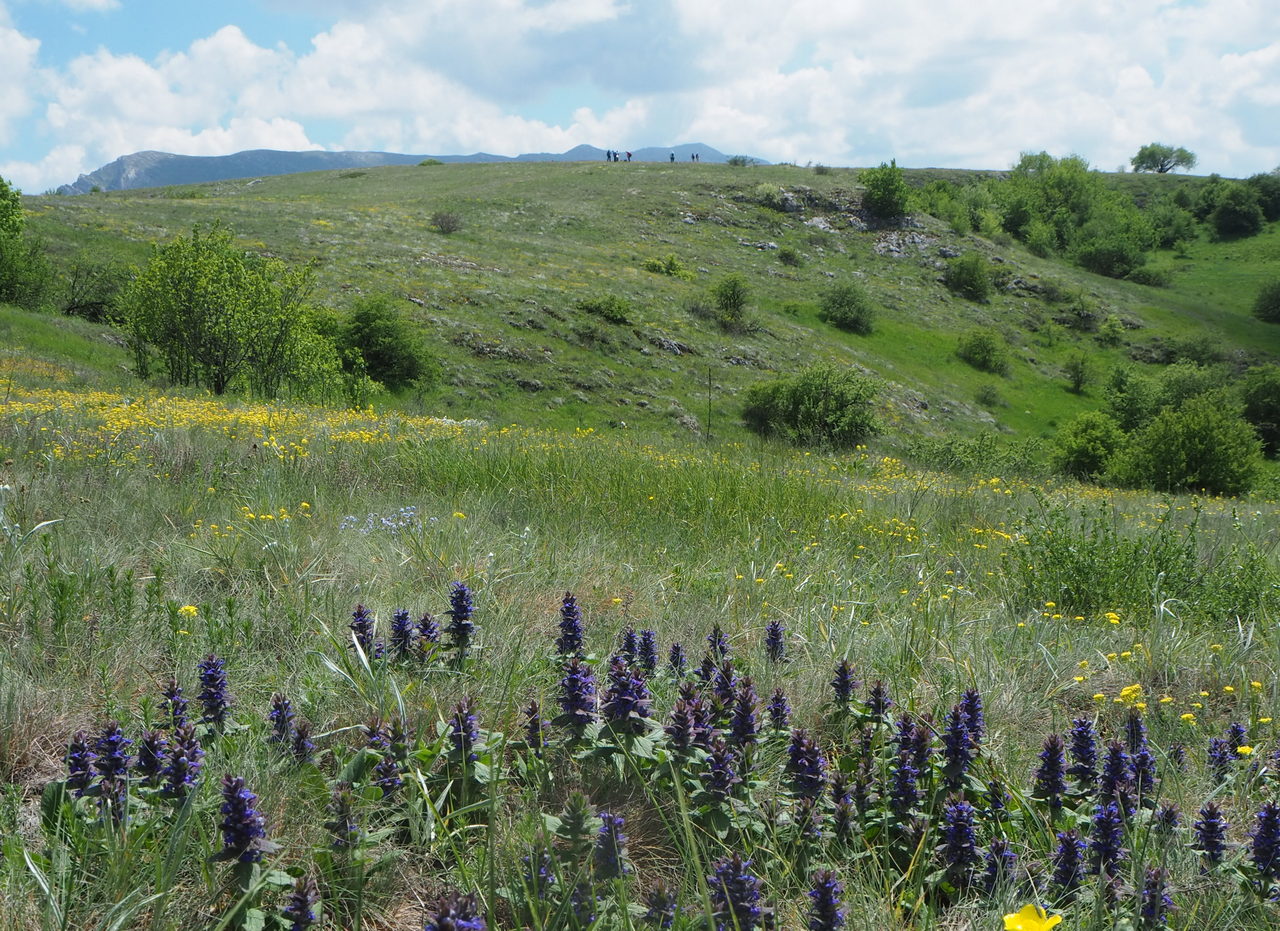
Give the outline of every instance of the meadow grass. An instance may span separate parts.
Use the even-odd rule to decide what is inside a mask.
[[[1166,867],[1175,928],[1203,922],[1269,928],[1277,916],[1252,855],[1256,811],[1276,793],[1275,502],[1161,497],[993,474],[962,476],[922,470],[877,450],[816,454],[763,444],[691,444],[608,433],[483,426],[389,412],[338,412],[84,385],[74,365],[11,362],[5,371],[0,573],[1,928],[228,928],[278,920],[295,876],[315,876],[331,927],[420,928],[448,890],[474,894],[491,927],[579,928],[591,910],[599,927],[644,927],[648,896],[669,883],[688,928],[717,907],[715,875],[730,851],[747,855],[780,928],[806,927],[812,870],[835,869],[852,927],[999,927],[1000,916],[1034,900],[1067,915],[1067,927],[1141,926],[1139,898],[1147,867]],[[1129,856],[1071,899],[1051,883],[1057,830],[1094,837],[1092,792],[1073,792],[1060,812],[1034,797],[1042,742],[1080,718],[1123,740],[1132,711],[1144,720],[1160,779],[1122,828]],[[130,780],[127,812],[68,790],[64,755],[78,730],[97,741],[113,719],[134,742],[168,719],[161,692],[173,676],[199,714],[197,665],[212,652],[224,661],[232,700],[227,725],[201,724],[205,768],[183,805]],[[682,679],[662,669],[670,643],[683,642],[693,675],[715,626],[725,634],[738,675],[754,679],[761,735],[728,798],[707,796],[708,753],[680,753],[665,733]],[[540,754],[528,747],[525,708],[536,699],[548,721],[557,717],[565,666],[555,647],[566,590],[582,609],[586,657],[603,690],[624,628],[655,632],[660,669],[647,677],[652,725],[575,729],[553,722]],[[947,794],[937,734],[966,689],[986,703],[981,751],[960,789],[978,810],[977,851],[1004,836],[1021,865],[989,891],[945,866]],[[869,796],[843,839],[828,784],[812,805],[797,786],[790,732],[769,730],[762,703],[781,687],[830,768]],[[472,593],[476,634],[465,658],[444,639],[434,653],[400,661],[387,641],[394,611],[431,612],[445,628],[456,581]],[[222,776],[242,776],[278,848],[257,864],[219,863]],[[892,818],[898,715],[932,749],[911,814]],[[273,694],[310,725],[315,755],[302,764],[269,739]],[[1229,822],[1225,863],[1203,872],[1191,824],[1211,797]],[[615,878],[601,859],[598,812],[625,817],[625,874]],[[1234,722],[1244,727],[1250,754],[1209,767],[1205,748]],[[347,804],[360,833],[334,846],[336,784],[352,784]],[[834,702],[831,681],[845,658],[865,684],[846,702]],[[358,603],[378,618],[375,638],[358,650],[348,626]],[[459,747],[459,701],[474,698],[477,744]],[[522,862],[550,853],[559,883],[543,889]],[[769,623],[782,624],[788,662],[767,661]],[[895,705],[882,720],[871,712],[869,685],[879,680]],[[1009,792],[1006,816],[986,814],[988,780]],[[1181,825],[1161,834],[1154,813],[1165,802],[1181,807]],[[393,759],[404,784],[384,797],[377,782]]]

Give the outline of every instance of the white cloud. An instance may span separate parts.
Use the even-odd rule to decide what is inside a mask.
[[[48,176],[77,152],[93,166],[142,147],[209,155],[251,146],[371,148],[425,153],[559,151],[583,142],[626,147],[694,140],[771,159],[869,165],[894,156],[903,164],[1001,168],[1027,149],[1080,154],[1104,169],[1121,164],[1142,144],[1156,139],[1192,148],[1204,170],[1247,174],[1280,162],[1280,140],[1267,124],[1280,124],[1280,55],[1272,0],[1026,2],[1022,0],[908,0],[891,9],[867,0],[417,0],[315,0],[337,19],[305,47],[259,46],[238,26],[227,26],[177,52],[146,61],[121,49],[102,49],[35,75],[38,42],[9,28],[0,2],[0,86],[17,90],[0,97],[0,145],[20,119],[30,119],[36,85],[51,152],[27,171],[46,185],[70,179]],[[87,8],[106,8],[104,0],[66,0]],[[297,0],[271,0],[276,7],[302,6]],[[561,111],[539,109],[555,99]]]

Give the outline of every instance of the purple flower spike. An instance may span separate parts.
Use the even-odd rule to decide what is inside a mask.
[[[946,715],[942,737],[945,785],[949,791],[959,791],[962,787],[967,773],[974,757],[974,744],[966,723],[967,718],[958,704]]]
[[[833,690],[835,704],[841,708],[846,708],[853,699],[855,691],[861,686],[861,682],[855,677],[853,668],[848,659],[844,658],[838,663],[831,685]]]
[[[656,672],[658,660],[658,648],[656,631],[646,629],[640,631],[638,647],[636,653],[636,659],[640,667],[646,675],[651,675]]]
[[[1201,808],[1198,819],[1193,823],[1195,838],[1192,847],[1200,851],[1207,864],[1211,867],[1222,862],[1227,848],[1227,832],[1229,825],[1218,805],[1213,802],[1208,802]]]
[[[788,729],[790,724],[791,708],[785,694],[781,688],[776,688],[767,706],[771,726],[774,730],[783,731]]]
[[[1057,734],[1051,734],[1046,740],[1039,756],[1041,763],[1036,772],[1032,798],[1047,802],[1052,812],[1056,813],[1063,806],[1063,796],[1066,791],[1064,746],[1061,736]]]
[[[549,736],[550,727],[547,721],[541,716],[538,700],[532,700],[526,710],[525,739],[526,745],[535,756],[541,756]]]
[[[350,783],[340,782],[333,789],[329,810],[332,818],[323,825],[331,835],[331,846],[338,850],[351,849],[359,843],[362,833],[355,816],[355,799]]]
[[[195,726],[191,724],[185,724],[175,730],[164,775],[163,795],[175,799],[184,799],[197,784],[203,764],[204,752],[196,735]]]
[[[266,832],[263,816],[252,806],[258,796],[246,789],[243,778],[227,775],[223,777],[222,790],[223,801],[220,810],[223,817],[220,826],[224,844],[223,857],[245,863],[260,862],[265,852],[271,852],[276,847],[266,840]]]
[[[647,722],[651,700],[649,689],[644,680],[620,657],[614,657],[609,670],[609,684],[602,697],[600,712],[602,719],[617,732],[632,734],[644,734],[648,728]]]
[[[986,732],[983,700],[980,693],[977,689],[967,689],[962,694],[959,706],[964,718],[964,722],[975,748],[979,747],[985,738]]]
[[[1140,894],[1139,913],[1139,928],[1143,931],[1153,931],[1167,927],[1168,914],[1174,903],[1168,892],[1168,874],[1166,869],[1148,867],[1145,873],[1144,883]]]
[[[751,872],[752,861],[735,852],[732,856],[721,859],[713,865],[714,872],[708,879],[715,927],[716,931],[752,931],[761,925],[764,914],[760,901],[762,896],[760,879]]]
[[[227,688],[227,680],[223,660],[211,653],[197,665],[202,690],[196,695],[203,708],[202,720],[219,728],[225,724],[230,706],[230,700]]]
[[[1093,825],[1089,846],[1092,858],[1093,872],[1108,877],[1116,876],[1119,863],[1127,856],[1127,851],[1123,848],[1124,828],[1123,814],[1115,801],[1096,806],[1092,821]]]
[[[682,676],[687,664],[687,657],[682,643],[674,641],[669,649],[668,658],[668,665],[672,673],[676,676]]]
[[[735,746],[748,747],[757,743],[759,701],[751,679],[747,677],[740,680],[737,692],[734,698],[730,720],[730,739]]]
[[[176,679],[171,678],[162,695],[167,716],[172,727],[176,729],[187,722],[187,712],[188,702],[183,696],[183,691]]]
[[[742,782],[737,772],[738,759],[725,741],[718,737],[712,740],[706,763],[706,768],[701,775],[702,784],[709,794],[717,801],[723,801],[733,793],[735,787]]]
[[[375,644],[374,640],[376,620],[371,611],[362,604],[357,604],[352,614],[349,626],[355,642],[367,657],[374,656]]]
[[[424,931],[487,931],[487,924],[474,895],[463,896],[455,893],[443,898],[425,924]]]
[[[659,880],[645,896],[645,903],[647,910],[642,917],[643,921],[660,929],[672,929],[677,914],[678,902],[676,892],[665,881]]]
[[[459,758],[468,762],[474,762],[479,758],[473,749],[479,744],[480,738],[478,718],[474,712],[474,701],[470,696],[456,703],[450,726],[450,739]]]
[[[820,749],[807,731],[802,729],[793,731],[784,770],[792,793],[797,797],[815,799],[822,794],[825,785],[826,761]]]
[[[943,811],[942,843],[940,847],[940,855],[949,875],[958,886],[966,886],[981,858],[976,846],[975,815],[973,807],[963,800],[952,800],[945,805]]]
[[[272,726],[272,732],[267,742],[287,745],[292,739],[294,713],[289,699],[281,693],[274,693],[272,700],[272,707],[267,716],[268,720]]]
[[[90,745],[88,735],[80,730],[71,738],[65,760],[68,769],[67,788],[72,790],[75,797],[82,797],[94,779],[93,766],[96,756]]]
[[[394,612],[390,626],[389,643],[397,659],[406,660],[410,658],[414,652],[417,631],[408,610],[401,609]]]
[[[314,878],[309,875],[298,878],[286,904],[281,913],[283,918],[289,922],[288,931],[306,931],[317,923],[318,919],[316,908],[320,900],[319,888]]]
[[[877,679],[870,688],[867,703],[867,709],[874,719],[878,721],[883,721],[894,704],[883,681]]]
[[[467,656],[475,630],[475,625],[471,619],[474,613],[472,594],[464,582],[453,582],[450,593],[450,608],[447,612],[451,619],[445,630],[452,640],[452,647],[459,658]]]
[[[767,658],[771,662],[778,663],[786,661],[786,652],[785,629],[781,621],[777,619],[772,619],[766,623],[765,632],[765,649]]]
[[[985,868],[983,878],[983,887],[989,894],[1002,884],[1012,882],[1016,877],[1018,857],[1007,841],[1002,839],[996,839],[991,842],[985,857]]]
[[[295,760],[299,763],[308,763],[312,761],[315,745],[310,739],[311,725],[306,722],[299,722],[294,730],[290,751]]]
[[[1280,804],[1268,800],[1257,814],[1254,830],[1250,837],[1250,856],[1252,864],[1262,879],[1269,882],[1280,879]]]
[[[581,611],[573,594],[566,591],[562,601],[559,626],[560,634],[556,642],[556,652],[562,656],[581,656],[584,642],[584,630]]]
[[[591,667],[575,655],[567,664],[564,675],[560,681],[560,696],[559,703],[563,713],[556,719],[556,723],[565,726],[580,736],[585,728],[596,719],[596,681]]]
[[[1066,772],[1081,788],[1090,789],[1097,785],[1098,775],[1097,734],[1091,720],[1084,718],[1078,718],[1073,720],[1069,736],[1069,744],[1072,763]]]
[[[154,788],[159,786],[167,765],[168,741],[160,730],[152,730],[145,733],[139,743],[135,771],[145,787]]]
[[[1053,857],[1053,868],[1051,884],[1064,895],[1070,897],[1079,889],[1084,880],[1085,875],[1084,858],[1087,846],[1075,830],[1057,833],[1058,844]]]
[[[716,663],[730,657],[731,649],[726,636],[718,623],[715,623],[707,639],[708,653]]]
[[[807,928],[811,931],[837,931],[845,926],[845,914],[842,908],[841,896],[844,890],[835,873],[830,870],[820,870],[813,875],[811,890],[807,893],[811,901]]]
[[[376,786],[381,790],[383,800],[391,795],[405,783],[400,768],[394,757],[386,756],[372,769],[372,784]]]
[[[596,879],[606,880],[620,877],[632,872],[626,861],[627,836],[621,831],[624,825],[624,818],[602,810],[599,814],[602,823],[597,833],[593,854],[593,862]]]
[[[124,735],[117,721],[110,721],[106,726],[103,732],[95,742],[94,749],[96,756],[94,767],[103,780],[125,778],[132,757],[128,749],[134,742]]]

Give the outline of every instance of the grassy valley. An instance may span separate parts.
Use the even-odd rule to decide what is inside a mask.
[[[343,312],[357,295],[395,294],[428,336],[444,377],[360,410],[238,397],[137,381],[120,331],[61,315],[0,308],[0,929],[599,928],[995,928],[1028,906],[1024,927],[1049,927],[1037,904],[1072,928],[1272,928],[1280,914],[1280,629],[1279,508],[1265,480],[1249,498],[1151,494],[1052,477],[1043,457],[1059,424],[1102,403],[1102,379],[1119,364],[1159,373],[1171,358],[1206,351],[1228,372],[1278,356],[1277,334],[1249,311],[1280,250],[1280,226],[1243,241],[1198,240],[1154,256],[1167,287],[1101,278],[1002,238],[960,235],[927,214],[887,228],[864,223],[857,172],[784,166],[524,164],[387,168],[26,201],[29,222],[64,271],[83,261],[146,262],[151,244],[221,219],[247,248],[317,267],[314,299]],[[741,424],[742,394],[755,383],[818,361],[857,366],[883,381],[884,435],[857,449],[799,448],[757,438]],[[845,334],[817,318],[827,289],[856,279],[879,308],[871,335]],[[949,253],[981,252],[1001,284],[986,304],[958,298],[941,281]],[[957,340],[980,324],[1010,343],[1009,375],[981,373],[955,357]],[[750,325],[726,332],[705,309],[711,287],[729,273],[748,283]],[[1080,353],[1095,376],[1080,395],[1067,390],[1066,367]],[[590,309],[604,295],[625,298],[624,323]],[[456,212],[462,228],[444,235],[431,217]],[[644,269],[674,254],[681,276]],[[1120,176],[1114,185],[1192,182]],[[1119,339],[1098,340],[1107,319],[1119,320]]]

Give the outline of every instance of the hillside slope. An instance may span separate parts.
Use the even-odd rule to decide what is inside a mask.
[[[1096,386],[1112,366],[1159,357],[1168,344],[1198,338],[1238,361],[1280,355],[1280,334],[1247,315],[1256,279],[1280,243],[1276,229],[1239,244],[1196,243],[1180,258],[1161,258],[1173,271],[1173,287],[1159,289],[1094,276],[1060,262],[1035,258],[1016,244],[957,235],[927,215],[893,228],[877,228],[862,215],[856,171],[775,166],[742,168],[708,164],[505,163],[395,167],[324,172],[156,190],[28,199],[32,227],[67,265],[85,257],[139,263],[151,244],[217,220],[231,225],[246,247],[317,266],[317,301],[342,309],[360,294],[396,294],[432,338],[447,375],[443,387],[408,403],[449,416],[566,426],[617,426],[737,438],[741,391],[754,382],[822,359],[857,365],[885,380],[884,411],[893,437],[998,429],[1015,438],[1047,437],[1059,422],[1099,403],[1096,387],[1070,394],[1064,373],[1068,360],[1084,352]],[[860,281],[881,309],[873,334],[849,336],[818,321],[819,301],[832,284]],[[1003,284],[990,303],[978,304],[951,295],[940,281],[947,257],[968,251],[986,255]],[[955,358],[957,336],[975,326],[995,329],[1009,341],[1014,362],[1007,378],[978,372]],[[725,333],[705,314],[708,288],[730,272],[744,277],[751,292],[751,328]],[[630,303],[624,324],[585,311],[579,302],[614,294]],[[1103,346],[1090,330],[1109,317],[1125,327],[1119,345]],[[441,209],[458,213],[463,229],[447,237],[436,231],[430,217]],[[675,255],[688,278],[646,271],[643,263]]]

